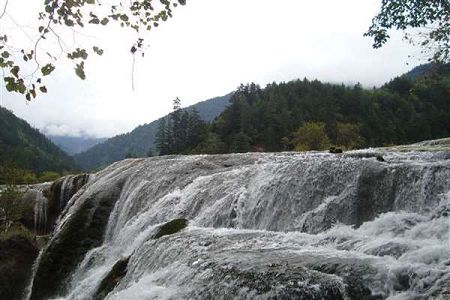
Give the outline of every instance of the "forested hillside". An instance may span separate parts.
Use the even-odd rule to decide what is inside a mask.
[[[190,153],[214,153],[260,151],[305,150],[319,150],[334,146],[346,149],[408,143],[450,136],[450,72],[449,65],[431,68],[424,65],[404,75],[394,79],[379,89],[365,90],[360,85],[350,86],[322,83],[318,81],[298,80],[285,83],[274,83],[262,88],[255,84],[243,85],[236,91],[231,99],[231,104],[212,124],[200,143],[190,149]],[[165,134],[170,141],[176,139],[176,132],[169,125],[169,134]]]
[[[18,168],[30,170],[36,173],[41,173],[45,171],[61,172],[70,171],[77,169],[76,165],[73,159],[55,145],[37,130],[33,128],[25,121],[17,117],[7,109],[0,107],[0,166],[13,165]]]
[[[429,65],[424,65],[415,68],[411,71],[390,81],[380,88],[363,89],[361,85],[350,86],[325,83],[315,80],[311,81],[306,79],[270,84],[263,88],[255,84],[242,85],[231,95],[214,99],[195,105],[202,119],[211,123],[201,130],[201,137],[195,137],[195,143],[187,140],[185,132],[188,128],[179,124],[181,118],[175,116],[162,118],[149,124],[138,127],[130,133],[117,136],[102,143],[81,154],[75,156],[77,162],[86,170],[98,169],[126,157],[142,157],[148,155],[150,148],[153,154],[221,153],[255,151],[311,150],[326,149],[331,146],[347,149],[410,143],[428,139],[446,137],[450,135],[450,71],[448,66],[433,67]],[[159,147],[155,147],[157,134]]]
[[[148,124],[139,126],[129,133],[116,136],[101,143],[84,152],[74,156],[76,162],[86,170],[95,170],[104,167],[113,162],[123,159],[128,156],[142,157],[147,155],[150,149],[154,150],[155,135],[161,118]],[[198,103],[185,109],[190,109],[195,108],[198,112],[201,119],[205,121],[210,122],[224,110],[229,103],[230,95],[215,98]]]

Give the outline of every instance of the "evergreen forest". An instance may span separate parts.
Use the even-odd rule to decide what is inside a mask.
[[[424,140],[441,138],[450,136],[450,65],[426,65],[417,68],[406,74],[395,78],[379,88],[365,89],[359,84],[352,86],[337,84],[323,83],[317,80],[299,80],[270,84],[263,88],[253,83],[240,86],[231,97],[229,106],[209,124],[199,123],[195,113],[181,112],[179,104],[175,103],[174,111],[169,117],[161,121],[157,134],[157,151],[160,155],[173,154],[206,154],[256,151],[323,150],[333,147],[339,147],[345,150],[360,148],[412,143]]]

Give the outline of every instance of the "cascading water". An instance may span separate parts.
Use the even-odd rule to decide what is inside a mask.
[[[65,209],[69,201],[75,193],[79,191],[86,183],[88,183],[91,178],[91,174],[83,174],[79,175],[71,175],[63,177],[59,182],[55,182],[53,189],[57,192],[54,196],[56,199],[57,203],[54,208],[57,210],[58,216]]]
[[[41,193],[37,193],[35,197],[36,200],[34,208],[34,231],[38,233],[40,232],[44,232],[46,229],[48,225],[48,219],[47,215],[48,205],[48,199]]]
[[[376,161],[374,150],[356,151],[341,155],[321,153],[241,154],[209,156],[181,156],[128,160],[116,163],[101,172],[69,200],[52,238],[39,257],[28,299],[48,299],[54,297],[73,299],[226,299],[234,298],[247,299],[449,299],[450,292],[450,151],[441,149],[433,152],[402,152],[382,150],[385,162]],[[156,238],[162,224],[177,218],[189,219],[189,226],[177,233]]]
[[[53,183],[44,183],[27,186],[23,186],[24,192],[23,200],[27,203],[34,203],[34,226],[29,229],[33,229],[35,233],[45,235],[50,233],[54,227],[56,220],[65,208],[68,202],[74,194],[86,184],[90,179],[90,175],[86,174],[80,175],[69,175],[62,178]]]

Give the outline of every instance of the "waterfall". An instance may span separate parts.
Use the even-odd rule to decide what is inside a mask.
[[[40,192],[36,192],[34,210],[34,230],[36,233],[45,232],[47,227],[48,227],[48,219],[47,215],[48,205],[48,199]]]
[[[55,233],[38,259],[29,299],[45,299],[56,297],[67,299],[204,299],[212,298],[265,299],[421,299],[430,298],[443,299],[450,294],[450,151],[425,151],[369,150],[339,155],[318,152],[269,154],[257,153],[222,155],[174,156],[120,161],[100,172],[80,191],[72,196],[55,229]],[[177,218],[189,219],[189,225],[180,232],[156,238],[162,224]],[[385,162],[375,159],[381,151]]]

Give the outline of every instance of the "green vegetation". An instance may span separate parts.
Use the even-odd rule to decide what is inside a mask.
[[[39,250],[30,233],[21,229],[11,229],[8,234],[3,234],[0,238],[0,299],[9,299],[13,300],[18,299],[23,299],[23,292],[31,276],[33,263],[38,256]]]
[[[157,149],[160,155],[186,153],[191,153],[194,149],[204,137],[204,136],[207,131],[207,126],[205,122],[201,120],[198,111],[194,109],[190,110],[181,110],[181,101],[177,98],[173,102],[174,106],[174,110],[167,119],[163,118],[159,122],[158,130],[156,136],[156,143]]]
[[[374,17],[371,26],[365,35],[373,37],[374,41],[373,48],[380,48],[387,42],[390,37],[388,31],[390,29],[405,30],[405,38],[413,43],[419,43],[423,48],[423,52],[431,54],[431,59],[437,61],[444,62],[448,62],[450,57],[450,4],[448,0],[431,0],[427,1],[423,0],[384,0],[381,4],[380,12]],[[419,28],[421,31],[420,35],[416,32],[412,35],[406,32],[409,28]]]
[[[63,289],[67,277],[82,259],[87,252],[93,248],[100,246],[104,238],[105,231],[109,218],[111,212],[116,202],[119,198],[121,188],[117,189],[110,189],[80,203],[72,215],[58,233],[58,237],[57,242],[51,243],[41,257],[40,263],[37,269],[33,285],[33,294],[32,299],[45,299],[54,298],[57,290]],[[120,188],[124,183],[124,179],[117,184]]]
[[[450,135],[450,65],[429,65],[394,79],[380,88],[367,90],[358,85],[352,87],[341,85],[322,83],[318,81],[298,80],[285,83],[271,83],[264,89],[255,84],[241,85],[231,98],[229,107],[210,124],[208,130],[201,135],[202,139],[195,147],[191,146],[170,153],[219,153],[257,151],[322,150],[332,146],[345,149],[352,149],[370,146],[380,146],[411,143],[419,141],[446,137]],[[166,138],[171,139],[179,133],[172,130]]]
[[[138,157],[147,157],[150,151],[154,154],[157,154],[155,141],[158,128],[163,118],[167,124],[170,116],[166,116],[160,119],[138,127],[129,133],[116,136],[101,143],[80,154],[74,156],[75,160],[85,171],[98,170],[116,161],[124,159],[128,153]],[[226,95],[201,102],[181,110],[186,111],[190,111],[194,109],[199,112],[199,116],[202,121],[209,122],[219,115],[229,104],[230,95]],[[212,148],[221,148],[221,145],[209,143],[210,153],[214,153]],[[214,135],[210,135],[210,141],[216,140]]]
[[[34,203],[29,202],[24,200],[23,194],[13,182],[20,177],[14,169],[8,170],[10,176],[6,184],[0,188],[0,286],[0,299],[22,299],[22,292],[32,271],[32,265],[38,254],[38,245],[35,241],[35,234],[25,227],[24,217],[33,211]]]
[[[325,129],[330,145],[346,150],[371,146],[380,146],[402,144],[450,136],[449,112],[450,86],[450,68],[446,65],[426,65],[420,66],[376,89],[363,89],[360,85],[350,86],[322,83],[318,81],[298,80],[285,83],[270,84],[264,89],[254,84],[242,86],[232,95],[199,103],[195,106],[202,121],[212,121],[195,146],[193,142],[186,148],[170,151],[166,149],[160,153],[211,154],[252,151],[286,151],[295,149],[295,133],[307,122],[325,123]],[[130,133],[112,138],[74,157],[85,170],[99,169],[113,162],[125,158],[128,153],[140,157],[146,157],[150,152],[156,155],[155,142],[157,134],[160,141],[174,138],[165,136],[173,131],[168,130],[171,117],[167,116],[152,123],[138,127]],[[182,111],[191,111],[191,107]]]
[[[16,117],[13,113],[0,106],[0,169],[7,168],[10,164],[23,170],[30,170],[28,174],[23,175],[25,181],[29,181],[31,183],[36,181],[32,173],[40,174],[45,171],[49,171],[61,173],[76,170],[77,168],[72,158],[67,155],[37,130],[33,128],[25,121]]]
[[[329,147],[330,143],[329,139],[325,131],[325,123],[319,122],[307,122],[298,129],[294,134],[293,142],[296,151],[321,150],[327,149]]]
[[[336,129],[335,143],[339,148],[350,149],[356,149],[362,147],[364,144],[364,138],[361,137],[361,124],[355,124],[338,122],[337,121],[335,131]]]
[[[61,177],[61,174],[56,172],[46,171],[38,175],[31,171],[17,168],[6,165],[7,166],[0,166],[0,185],[5,184],[9,182],[13,182],[13,183],[18,185],[25,184],[33,184],[45,182],[49,182],[54,181]]]
[[[0,66],[3,72],[3,78],[7,91],[19,93],[25,96],[28,101],[35,98],[38,93],[47,93],[47,88],[42,81],[56,69],[59,59],[64,57],[73,63],[74,73],[82,80],[86,79],[85,68],[85,63],[89,57],[103,54],[104,50],[97,45],[89,45],[85,47],[75,44],[68,47],[61,37],[66,32],[76,31],[80,33],[85,31],[87,27],[98,26],[99,29],[111,23],[119,24],[121,28],[128,30],[133,34],[138,34],[134,44],[127,46],[131,55],[144,55],[145,44],[144,39],[144,33],[159,26],[163,22],[172,17],[173,9],[179,5],[183,5],[187,2],[183,0],[174,1],[170,0],[158,1],[151,0],[130,2],[121,0],[110,3],[91,0],[47,0],[42,3],[41,11],[36,12],[37,20],[32,24],[38,24],[34,27],[26,26],[16,23],[30,43],[25,47],[19,43],[20,37],[10,35],[7,24],[1,22],[0,39]],[[44,41],[50,41],[59,44],[65,55],[60,55],[59,50],[40,45]],[[0,22],[4,15],[8,13],[8,2],[7,0],[0,10]],[[40,51],[47,54],[47,58],[37,56]]]
[[[111,3],[102,3],[92,0],[48,0],[43,3],[35,28],[28,29],[22,24],[15,24],[21,28],[24,34],[30,41],[29,45],[25,47],[17,43],[18,38],[11,37],[9,31],[0,30],[0,66],[4,73],[3,77],[6,89],[10,92],[21,93],[28,101],[36,97],[38,93],[47,93],[47,88],[43,82],[56,68],[61,57],[58,52],[53,49],[43,49],[47,54],[48,58],[38,64],[37,56],[43,40],[52,41],[61,45],[61,36],[55,32],[64,32],[68,30],[75,30],[82,33],[86,29],[85,25],[96,26],[100,29],[114,23],[138,36],[132,45],[128,46],[131,55],[144,55],[145,44],[144,33],[156,28],[162,23],[172,17],[173,11],[177,6],[186,4],[186,0],[170,0],[158,1],[150,0],[129,2],[122,0]],[[412,28],[420,28],[422,31],[420,43],[426,53],[429,49],[431,57],[437,61],[448,61],[450,50],[449,44],[450,38],[450,4],[445,0],[426,1],[422,0],[393,0],[382,1],[379,13],[373,18],[372,25],[365,35],[374,38],[374,47],[378,48],[385,44],[389,38],[388,29],[406,30]],[[82,80],[86,79],[85,64],[89,57],[102,56],[105,50],[94,44],[84,47],[76,44],[64,49],[65,58],[72,62],[75,75]],[[3,17],[8,11],[8,0],[0,13]],[[415,42],[416,36],[405,35],[410,41]]]
[[[41,174],[38,179],[39,182],[52,182],[60,178],[61,176],[60,174],[56,172],[46,171]]]
[[[22,194],[15,185],[8,184],[0,192],[0,231],[5,233],[8,232],[12,225],[19,222],[22,217],[24,212],[26,208],[22,200]]]

